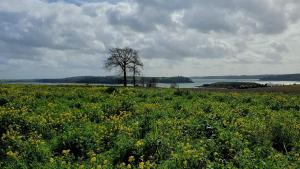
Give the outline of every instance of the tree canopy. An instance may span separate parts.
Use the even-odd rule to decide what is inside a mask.
[[[139,58],[138,51],[128,47],[124,47],[126,48],[115,48],[109,49],[109,55],[105,63],[105,68],[109,69],[110,70],[113,68],[120,68],[123,74],[123,82],[124,86],[127,86],[127,71],[131,71],[133,72],[134,80],[134,86],[135,84],[135,78],[136,74],[140,73],[140,71],[139,67],[142,67],[143,65]]]

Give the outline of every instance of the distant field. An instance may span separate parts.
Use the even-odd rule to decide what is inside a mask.
[[[236,90],[220,89],[187,89],[183,90],[154,88],[150,89],[136,88],[66,85],[68,86],[26,85],[0,85],[0,168],[108,168],[270,168],[299,168],[300,164],[300,94],[300,86],[277,87]]]

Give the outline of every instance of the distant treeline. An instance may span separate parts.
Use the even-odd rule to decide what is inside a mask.
[[[290,74],[288,75],[271,75],[260,78],[260,80],[265,81],[300,81],[300,74]]]
[[[191,78],[200,79],[259,79],[268,75],[231,75],[233,76],[229,75],[231,76],[211,76],[197,77],[193,77]]]
[[[231,76],[215,76],[197,77],[193,77],[191,78],[202,79],[258,79],[262,81],[300,81],[300,74],[284,74],[280,75],[249,75]]]
[[[267,85],[255,83],[249,82],[218,82],[216,83],[209,84],[205,84],[201,87],[215,88],[219,88],[234,89],[244,89],[255,88],[268,87]]]
[[[76,77],[72,77],[59,79],[39,79],[35,80],[35,82],[44,83],[94,83],[111,84],[119,84],[123,83],[123,81],[121,77],[108,76],[104,77],[88,76],[80,76]]]
[[[123,83],[123,79],[122,77],[114,76],[79,76],[75,77],[64,78],[54,79],[39,79],[19,80],[2,80],[2,82],[25,82],[44,83],[84,83],[97,84],[95,83],[104,84],[121,84]],[[154,83],[152,82],[159,83],[194,83],[191,79],[187,77],[178,76],[176,77],[138,77],[137,80],[138,83]],[[131,84],[133,80],[132,77],[128,77],[128,82]]]

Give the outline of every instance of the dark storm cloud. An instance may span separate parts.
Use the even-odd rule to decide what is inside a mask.
[[[52,22],[51,20],[41,20],[30,16],[26,13],[20,12],[0,12],[1,25],[0,30],[0,36],[1,40],[9,44],[16,44],[25,47],[43,47],[41,46],[53,47],[54,45],[51,39],[52,35],[54,35],[49,32],[48,24]]]

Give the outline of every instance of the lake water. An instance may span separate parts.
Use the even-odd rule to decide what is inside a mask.
[[[184,83],[178,84],[179,88],[197,88],[197,86],[201,86],[204,84],[209,84],[219,82],[252,82],[261,84],[276,85],[285,85],[300,84],[300,81],[261,81],[258,79],[192,79],[194,83]],[[158,83],[157,87],[165,87],[169,88],[171,84]]]
[[[193,79],[192,77],[192,81],[195,83],[181,83],[177,84],[179,88],[198,88],[196,87],[201,86],[204,84],[209,84],[219,82],[252,82],[261,84],[276,85],[287,85],[300,84],[300,81],[261,81],[258,79]],[[24,83],[20,82],[22,83],[13,83],[16,84],[36,84],[55,85],[68,85],[68,83],[33,83],[35,82]],[[158,82],[157,87],[169,88],[172,85],[168,83],[159,83]],[[98,85],[117,86],[122,86],[122,84],[115,85],[107,84],[90,84],[93,85]],[[130,86],[130,85],[131,84],[127,85]],[[80,85],[82,84],[77,84]],[[73,83],[72,85],[74,85]]]

